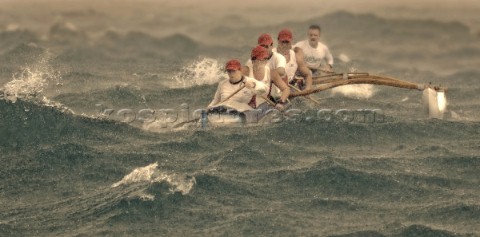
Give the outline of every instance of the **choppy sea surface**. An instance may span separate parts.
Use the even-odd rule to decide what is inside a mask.
[[[165,8],[159,9],[162,14],[126,15],[126,19],[138,19],[122,30],[114,13],[92,7],[55,8],[43,17],[2,10],[0,26],[0,171],[0,236],[342,236],[346,237],[389,236],[480,236],[480,67],[480,34],[466,22],[415,18],[408,18],[412,13],[386,18],[384,14],[332,11],[307,19],[290,19],[264,25],[254,22],[245,14],[217,15],[200,19],[189,6],[172,9],[185,14],[173,18]],[[300,118],[246,126],[214,127],[185,126],[173,129],[165,112],[169,109],[190,116],[194,110],[204,108],[212,99],[218,81],[226,77],[221,68],[227,59],[236,58],[246,61],[258,35],[265,32],[274,35],[285,27],[292,29],[295,40],[303,40],[306,28],[313,23],[322,24],[322,39],[334,53],[336,72],[367,72],[389,76],[417,83],[430,83],[447,87],[448,108],[443,119],[431,119],[425,114],[421,92],[388,87],[364,85],[321,92],[315,95],[321,106],[302,98],[293,99],[292,107],[301,110]],[[318,111],[348,111],[353,119],[315,117]],[[362,119],[361,110],[380,110],[382,116]],[[197,27],[201,22],[209,22],[204,28]]]

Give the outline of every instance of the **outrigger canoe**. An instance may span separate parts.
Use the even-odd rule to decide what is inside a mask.
[[[431,83],[425,84],[418,84],[390,77],[360,72],[356,72],[352,73],[334,73],[327,75],[315,77],[313,81],[313,88],[308,90],[299,90],[297,89],[290,94],[289,98],[302,97],[307,97],[310,95],[338,87],[349,85],[362,84],[368,84],[394,87],[406,89],[423,91],[423,100],[425,108],[430,118],[442,119],[443,115],[446,110],[446,92],[449,90],[445,87],[432,85]],[[197,124],[203,127],[207,126],[230,126],[233,124],[240,125],[244,125],[248,123],[248,117],[243,113],[210,113],[204,112],[202,117],[196,120]]]

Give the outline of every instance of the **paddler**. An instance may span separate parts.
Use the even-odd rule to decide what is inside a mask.
[[[306,80],[304,81],[300,79],[299,88],[307,90],[311,89],[312,83],[312,73],[307,66],[304,60],[303,50],[299,48],[295,48],[295,52],[292,48],[292,44],[293,36],[292,32],[288,29],[284,29],[279,32],[277,39],[278,40],[277,47],[271,50],[280,54],[285,57],[286,61],[287,61],[285,69],[288,81],[288,83],[294,85],[297,80],[295,76],[296,74],[300,76]]]
[[[285,69],[286,65],[286,61],[284,57],[278,53],[272,51],[273,49],[273,41],[272,37],[268,34],[263,33],[259,36],[257,40],[258,45],[266,49],[268,55],[267,59],[268,59],[267,65],[268,65],[270,69],[270,73],[271,81],[276,85],[270,89],[272,89],[270,95],[274,97],[275,101],[278,105],[279,109],[284,109],[284,106],[287,101],[290,91],[283,88],[288,88],[288,82]],[[253,60],[249,59],[246,64],[247,68],[252,68],[252,61]],[[243,70],[244,75],[249,75],[249,70]]]
[[[328,73],[333,72],[333,67],[334,59],[327,46],[319,41],[321,34],[321,30],[320,26],[316,25],[311,25],[308,30],[308,39],[296,43],[293,47],[302,49],[307,66],[312,72],[313,76],[320,76],[322,71]],[[322,65],[322,62],[325,60],[327,64],[326,66]]]
[[[278,76],[278,72],[274,69],[272,69],[270,63],[271,55],[265,47],[259,45],[252,49],[249,64],[243,68],[244,73],[250,77],[262,82],[267,85],[268,89],[266,93],[260,94],[253,97],[250,103],[253,107],[261,109],[263,111],[268,109],[268,105],[273,106],[277,109],[283,111],[285,108],[290,91],[288,85]]]
[[[242,75],[241,69],[242,69],[241,63],[235,59],[227,61],[225,68],[229,78],[219,82],[214,98],[208,107],[210,112],[224,112],[228,110],[232,110],[242,112],[253,109],[252,107],[248,105],[253,95],[258,94],[263,94],[268,92],[267,85],[263,82],[250,77]]]
[[[263,47],[267,50],[268,54],[268,65],[272,71],[275,70],[278,74],[279,77],[283,78],[286,74],[285,70],[286,62],[286,58],[279,54],[280,53],[273,52],[273,40],[269,34],[264,34],[260,35],[257,41],[259,46]],[[252,64],[252,60],[248,60],[246,64],[245,65],[250,68]]]

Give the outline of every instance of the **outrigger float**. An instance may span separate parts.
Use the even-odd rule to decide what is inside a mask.
[[[319,102],[308,96],[310,95],[338,87],[349,85],[362,84],[366,84],[386,86],[408,89],[413,90],[423,91],[423,102],[425,110],[430,118],[442,119],[446,110],[447,103],[446,96],[447,88],[440,85],[436,86],[430,83],[426,84],[418,84],[390,77],[360,72],[354,72],[350,73],[333,73],[313,78],[313,88],[308,90],[299,90],[298,88],[291,86],[294,91],[290,93],[289,98],[301,97],[305,97],[317,103],[318,105]],[[229,113],[220,114],[216,113],[212,114],[206,112],[202,114],[201,118],[196,120],[203,127],[207,126],[207,123],[216,126],[228,126],[232,123],[240,124],[245,122],[245,116],[241,113],[227,114]],[[223,101],[230,99],[235,94],[243,88],[241,88]]]

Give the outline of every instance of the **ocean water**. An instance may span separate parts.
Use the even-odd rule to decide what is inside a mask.
[[[0,4],[0,194],[0,236],[357,236],[480,236],[480,128],[479,93],[480,35],[475,27],[477,3],[465,0],[463,9],[448,1],[437,7],[427,0],[418,4],[398,4],[369,1],[364,4],[341,1],[327,4],[319,11],[310,8],[320,3],[300,0],[295,16],[279,13],[287,8],[278,5],[266,12],[267,3],[250,3],[232,14],[233,3],[195,5],[190,2],[116,1],[113,9],[110,2],[67,2],[35,0],[23,2],[5,1]],[[443,119],[429,119],[422,104],[422,92],[371,85],[341,88],[316,94],[321,106],[302,98],[292,99],[292,108],[300,110],[299,117],[285,117],[280,121],[255,124],[202,128],[196,124],[174,128],[168,111],[178,112],[180,119],[188,119],[211,101],[218,81],[225,77],[221,67],[230,57],[246,61],[258,35],[264,32],[274,35],[285,26],[293,30],[295,40],[302,40],[310,23],[322,24],[322,39],[334,53],[336,72],[364,72],[385,75],[417,83],[430,83],[447,87],[447,109]]]

